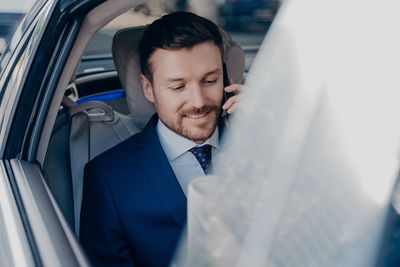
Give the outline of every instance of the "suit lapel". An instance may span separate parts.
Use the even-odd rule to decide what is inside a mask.
[[[155,190],[162,200],[165,206],[171,215],[180,226],[184,226],[186,219],[187,200],[176,178],[159,141],[156,131],[156,125],[158,120],[158,116],[153,116],[141,135],[143,140],[140,142],[139,153],[139,159],[142,166],[143,166],[147,176]]]

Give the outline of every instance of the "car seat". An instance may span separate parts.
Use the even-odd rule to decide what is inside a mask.
[[[96,156],[144,128],[150,118],[155,112],[154,105],[145,98],[138,78],[140,73],[140,65],[138,53],[138,43],[146,26],[141,26],[123,29],[117,32],[113,39],[112,50],[114,62],[122,85],[126,92],[126,98],[130,113],[129,115],[124,115],[112,110],[112,108],[103,102],[95,101],[86,102],[78,105],[65,101],[65,107],[57,121],[61,121],[58,126],[54,128],[43,167],[46,179],[67,220],[75,230],[76,235],[79,236],[79,229],[80,211],[82,198],[83,172],[85,164]],[[224,60],[226,64],[229,77],[236,83],[241,83],[243,79],[244,67],[244,54],[241,48],[225,31],[221,30],[224,44]]]

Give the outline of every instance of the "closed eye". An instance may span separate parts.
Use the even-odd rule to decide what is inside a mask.
[[[211,79],[209,80],[205,80],[205,84],[210,85],[212,85],[216,83],[218,79]]]
[[[180,84],[176,85],[173,85],[168,87],[168,89],[175,90],[179,90],[184,88],[184,84]]]

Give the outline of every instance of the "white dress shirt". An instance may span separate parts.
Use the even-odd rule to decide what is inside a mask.
[[[157,129],[157,133],[162,147],[165,153],[175,175],[185,195],[187,195],[188,184],[195,178],[205,175],[204,171],[195,156],[189,150],[194,147],[208,144],[212,146],[212,159],[219,148],[219,139],[218,126],[210,138],[206,140],[203,144],[198,144],[172,131],[159,120],[158,119]]]

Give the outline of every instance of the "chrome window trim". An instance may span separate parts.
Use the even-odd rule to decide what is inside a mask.
[[[0,242],[0,266],[19,266],[23,267],[28,266],[34,266],[34,262],[26,235],[23,226],[22,222],[8,178],[4,164],[1,160],[0,165],[0,231],[1,235]]]

